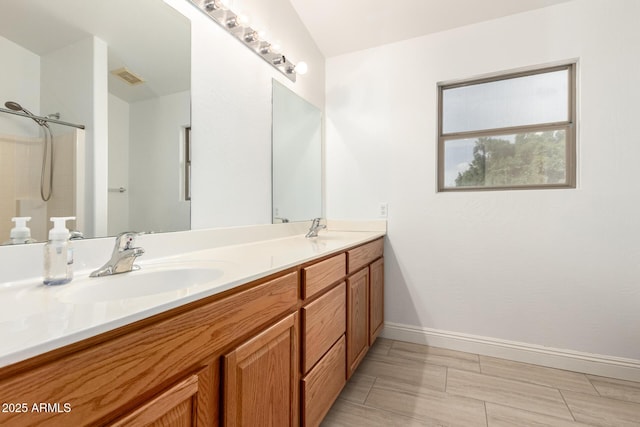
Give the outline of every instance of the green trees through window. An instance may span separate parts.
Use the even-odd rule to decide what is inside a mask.
[[[490,186],[562,184],[566,181],[566,144],[565,131],[549,131],[547,132],[526,133],[516,134],[513,138],[489,137],[481,137],[476,140],[473,149],[473,159],[466,170],[459,172],[455,180],[456,187],[475,186],[481,187]]]

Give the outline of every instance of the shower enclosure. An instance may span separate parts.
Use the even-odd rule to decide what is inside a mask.
[[[59,115],[54,114],[44,117],[35,115],[16,101],[7,101],[0,112],[0,125],[0,218],[25,217],[32,217],[28,225],[35,240],[46,241],[49,227],[49,218],[53,216],[78,216],[81,223],[84,203],[83,196],[84,126],[70,123],[59,120]],[[0,242],[7,242],[12,223],[3,220],[0,224]],[[73,229],[80,229],[81,225],[77,222],[70,225]]]

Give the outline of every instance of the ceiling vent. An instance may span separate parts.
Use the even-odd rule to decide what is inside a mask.
[[[126,68],[127,67],[123,67],[110,72],[130,85],[137,85],[145,82],[143,79]]]

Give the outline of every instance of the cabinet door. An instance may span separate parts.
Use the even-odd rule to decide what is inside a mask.
[[[201,424],[213,425],[214,421],[212,415],[214,411],[207,404],[211,405],[207,389],[212,373],[211,369],[205,368],[199,373],[191,375],[142,405],[137,409],[110,425],[110,427],[161,426],[189,427],[198,425],[198,418]]]
[[[296,312],[260,333],[225,356],[224,377],[224,426],[270,426],[277,427],[298,425],[298,397],[299,393],[298,362],[298,316]]]
[[[370,283],[369,308],[370,312],[369,319],[369,345],[371,346],[377,337],[382,328],[384,319],[384,263],[382,257],[370,265]]]
[[[368,350],[369,335],[368,302],[369,276],[369,268],[366,267],[348,278],[347,287],[347,379],[349,379]]]

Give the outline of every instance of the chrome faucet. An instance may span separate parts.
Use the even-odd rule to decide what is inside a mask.
[[[312,222],[311,226],[309,230],[305,236],[307,238],[317,237],[318,235],[318,231],[326,228],[326,225],[324,225],[320,224],[321,218],[314,218]]]
[[[137,257],[142,255],[145,252],[143,248],[137,247],[133,247],[135,241],[135,237],[142,233],[130,232],[125,232],[118,235],[116,238],[115,246],[112,253],[111,259],[103,266],[99,269],[91,273],[89,277],[98,277],[122,273],[129,272],[137,268],[133,263]]]
[[[71,230],[69,240],[75,240],[84,239],[84,237],[83,233],[77,230]]]

